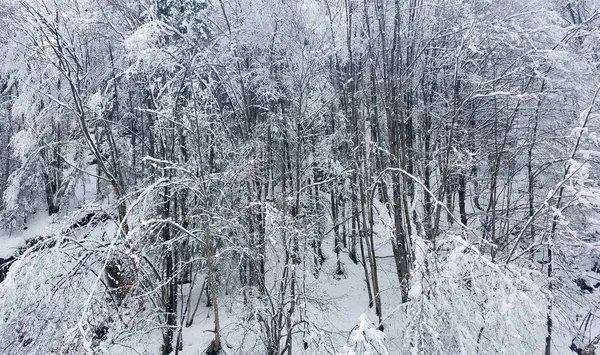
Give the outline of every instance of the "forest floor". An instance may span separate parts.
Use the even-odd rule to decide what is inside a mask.
[[[336,275],[336,259],[331,238],[326,238],[323,243],[322,248],[326,258],[317,277],[312,273],[306,272],[306,284],[313,301],[308,304],[306,313],[341,351],[361,315],[364,314],[377,325],[378,319],[373,308],[369,308],[363,265],[353,263],[346,252],[341,253],[341,260],[344,266],[345,275],[341,276]],[[391,355],[401,354],[400,349],[403,339],[400,328],[395,325],[403,323],[404,314],[400,301],[400,292],[391,249],[384,225],[378,224],[375,233],[375,245],[382,302],[384,331],[387,337],[387,349]],[[244,350],[247,334],[240,329],[239,322],[243,305],[239,297],[221,297],[220,304],[221,331],[223,344],[223,354],[237,354],[252,355],[252,351]],[[0,258],[7,258],[18,253],[18,249],[24,246],[26,241],[37,237],[56,233],[58,226],[65,225],[42,213],[37,213],[27,220],[26,229],[0,232]],[[212,308],[207,306],[202,302],[191,326],[182,328],[182,338],[183,348],[179,355],[199,355],[204,353],[214,336],[214,321]],[[118,354],[156,354],[162,341],[161,333],[157,331],[143,337],[139,342],[123,347]],[[555,337],[553,353],[557,355],[570,355],[575,354],[569,349],[570,339]],[[316,354],[314,349],[303,350],[302,339],[299,335],[294,344],[294,354]],[[195,287],[191,300],[197,300],[200,287]]]

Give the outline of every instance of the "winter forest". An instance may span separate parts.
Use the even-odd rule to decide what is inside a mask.
[[[0,355],[118,355],[376,355],[600,355],[600,0],[0,0]]]

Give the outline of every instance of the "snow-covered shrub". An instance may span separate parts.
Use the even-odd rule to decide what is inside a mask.
[[[364,355],[385,354],[389,354],[385,344],[386,339],[386,335],[380,330],[376,326],[365,314],[361,314],[358,319],[358,322],[348,339],[348,341],[343,350],[339,355]]]
[[[458,237],[445,240],[449,250],[445,258],[435,258],[424,242],[417,244],[426,251],[417,263],[411,291],[411,302],[408,304],[403,344],[403,353],[418,354],[522,354],[539,352],[543,347],[546,318],[546,294],[541,287],[545,279],[537,270],[512,265],[502,266],[492,262],[478,251],[474,246],[470,246]]]
[[[114,347],[135,335],[149,333],[140,329],[149,329],[152,317],[139,302],[116,302],[107,288],[105,278],[101,270],[106,256],[102,247],[107,244],[91,237],[74,239],[69,237],[56,236],[47,238],[26,250],[11,266],[6,279],[0,285],[0,348],[2,352],[16,355],[45,354],[118,354]]]

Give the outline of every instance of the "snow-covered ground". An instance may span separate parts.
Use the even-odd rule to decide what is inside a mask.
[[[331,238],[326,238],[322,247],[327,258],[317,279],[312,273],[305,274],[307,287],[310,291],[310,296],[319,302],[309,302],[306,311],[307,316],[326,334],[340,351],[347,342],[361,315],[365,315],[371,320],[378,324],[378,319],[373,308],[369,308],[363,269],[361,264],[354,264],[348,257],[346,253],[342,253],[341,258],[345,268],[345,275],[341,277],[335,275],[336,261]],[[406,348],[401,325],[405,324],[407,315],[400,303],[398,281],[387,232],[383,224],[378,224],[375,233],[377,261],[382,302],[384,331],[387,337],[386,345],[390,354],[401,354],[401,349]],[[0,258],[6,258],[16,254],[19,248],[24,246],[26,240],[45,235],[57,233],[60,223],[43,213],[37,213],[27,221],[26,229],[21,230],[5,231],[0,235]],[[245,334],[238,328],[243,306],[239,297],[221,297],[220,303],[221,319],[221,331],[224,345],[223,354],[253,354],[244,350]],[[202,302],[191,327],[182,327],[183,349],[178,353],[182,355],[198,355],[203,353],[214,337],[214,322],[212,308],[207,308]],[[118,354],[155,354],[160,347],[162,339],[159,331],[148,333],[126,347],[118,347],[111,350]],[[572,340],[559,334],[554,339],[554,353],[558,355],[568,355],[573,354],[569,349]],[[303,336],[296,336],[293,354],[318,354],[314,347],[304,349],[301,341]],[[200,288],[195,286],[192,304],[197,300]],[[99,231],[107,227],[102,225],[95,228]],[[538,334],[537,337],[543,338],[543,334]],[[593,326],[594,331],[599,327]]]
[[[44,212],[38,212],[28,218],[25,229],[15,228],[8,230],[0,229],[0,258],[5,259],[18,254],[19,248],[24,247],[26,240],[33,239],[40,236],[55,234],[60,227],[54,223],[54,218],[49,216]]]

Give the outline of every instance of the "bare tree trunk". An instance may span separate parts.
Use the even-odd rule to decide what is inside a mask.
[[[211,244],[210,233],[207,225],[205,233],[205,241],[206,245],[205,247],[207,260],[207,264],[209,276],[209,284],[210,292],[212,300],[212,304],[214,316],[214,331],[215,335],[214,339],[211,343],[207,352],[208,355],[214,355],[218,354],[221,349],[220,329],[220,325],[218,303],[218,298],[216,290],[214,270],[212,259]]]

